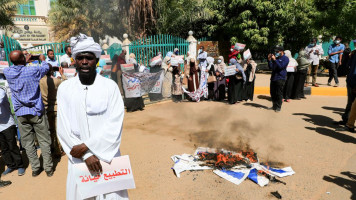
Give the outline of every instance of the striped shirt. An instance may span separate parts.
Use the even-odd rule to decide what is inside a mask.
[[[41,66],[37,65],[37,66],[26,67],[22,65],[14,65],[8,68],[3,69],[5,75],[12,93],[12,100],[16,116],[22,116],[26,115],[41,116],[44,110],[44,106],[42,101],[39,83],[41,78],[46,75],[49,69],[47,62],[43,61]]]

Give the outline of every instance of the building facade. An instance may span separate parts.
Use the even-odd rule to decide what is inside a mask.
[[[18,4],[16,16],[15,14],[14,19],[15,28],[10,31],[6,31],[6,35],[12,37],[16,32],[21,36],[18,40],[23,48],[44,44],[48,43],[53,41],[53,36],[48,25],[48,13],[55,0],[28,0],[25,4]]]

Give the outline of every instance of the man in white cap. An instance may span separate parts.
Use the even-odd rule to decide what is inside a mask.
[[[71,38],[71,44],[78,74],[76,77],[62,83],[58,90],[57,110],[58,114],[57,119],[57,132],[59,140],[63,148],[69,159],[68,164],[67,189],[66,200],[83,199],[80,194],[74,178],[74,164],[84,162],[90,171],[95,174],[102,173],[102,167],[100,161],[110,163],[114,157],[120,156],[120,150],[121,136],[124,113],[124,104],[120,92],[116,83],[109,79],[104,78],[96,73],[96,64],[98,63],[102,50],[99,44],[94,42],[93,38],[80,33],[79,37]],[[102,194],[92,198],[97,200],[108,199],[128,199],[128,195],[126,190],[122,190],[107,194]]]

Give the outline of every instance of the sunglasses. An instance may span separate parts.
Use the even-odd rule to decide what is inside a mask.
[[[84,59],[88,60],[92,61],[90,60],[94,60],[97,58],[95,56],[89,55],[80,55],[82,56],[78,56],[77,55],[76,60],[84,60]]]

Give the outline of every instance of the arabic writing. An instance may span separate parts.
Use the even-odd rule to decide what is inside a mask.
[[[131,173],[130,169],[122,169],[118,171],[115,170],[115,171],[111,173],[107,173],[99,174],[95,176],[89,176],[91,175],[85,176],[79,176],[80,179],[81,177],[81,181],[82,183],[89,182],[97,182],[102,178],[106,181],[113,179],[119,176],[123,176],[126,175],[131,174]]]

